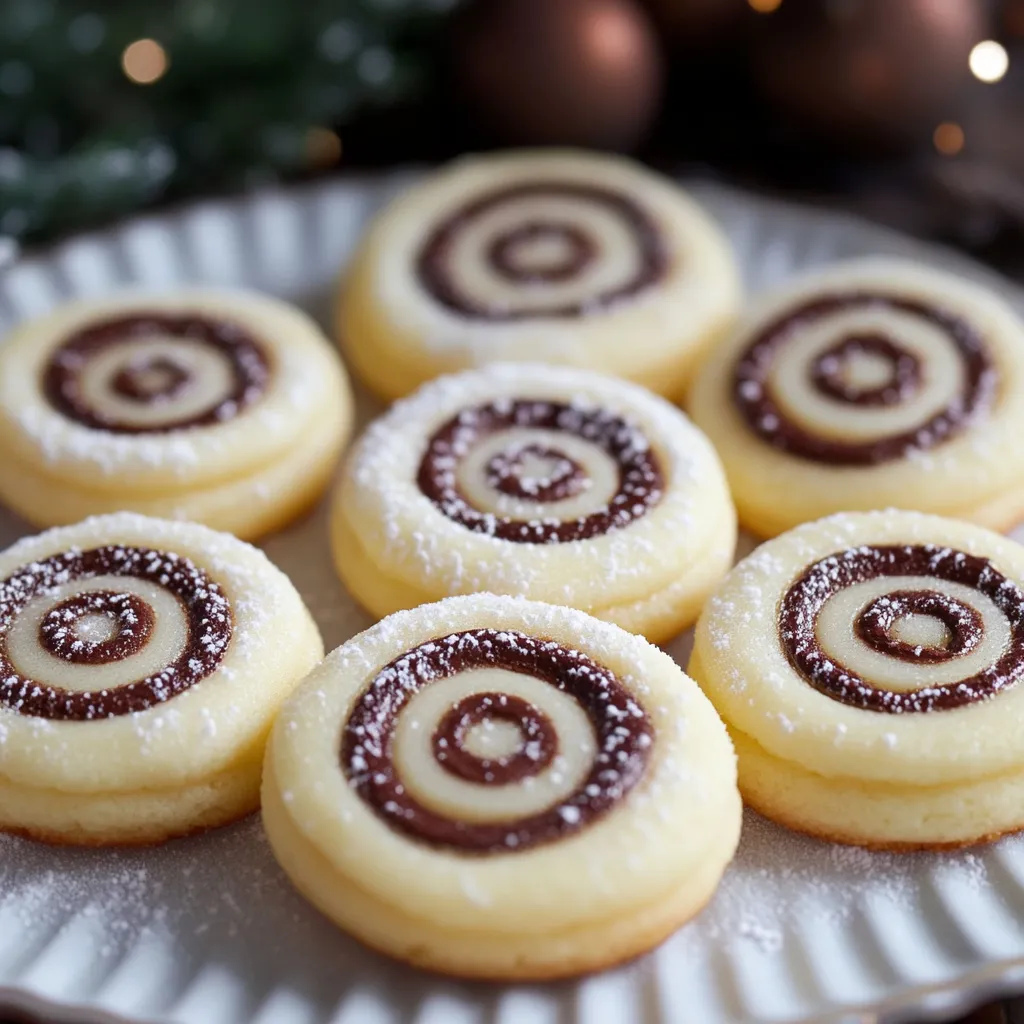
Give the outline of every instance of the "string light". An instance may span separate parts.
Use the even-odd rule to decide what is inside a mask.
[[[1009,62],[1009,56],[1005,48],[998,42],[994,40],[986,40],[976,44],[971,51],[969,58],[969,66],[973,75],[982,82],[993,83],[1002,79],[1008,70]]]
[[[127,46],[123,52],[121,62],[125,75],[132,81],[138,84],[151,84],[157,81],[166,73],[169,63],[166,51],[156,40],[145,38],[136,41]]]
[[[329,129],[321,127],[314,127],[309,129],[306,136],[306,153],[310,164],[316,167],[326,167],[334,165],[340,160],[342,153],[342,141],[337,133]]]
[[[772,13],[781,6],[782,0],[748,0],[749,6],[755,11],[759,13]]]
[[[933,134],[933,143],[937,151],[947,156],[954,156],[964,148],[965,138],[962,127],[954,122],[943,122],[937,126]]]

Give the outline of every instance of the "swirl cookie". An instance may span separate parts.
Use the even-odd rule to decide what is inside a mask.
[[[261,764],[266,737],[279,704],[324,654],[319,633],[291,582],[254,547],[201,526],[122,513],[96,518],[26,539],[0,554],[0,829],[52,842],[89,845],[154,842],[236,819],[258,807]]]
[[[567,976],[608,966],[648,950],[699,911],[710,897],[737,844],[741,818],[733,755],[725,730],[707,700],[671,659],[639,638],[571,609],[494,595],[472,595],[396,614],[333,652],[285,705],[268,745],[263,788],[263,818],[274,853],[297,887],[328,916],[368,945],[416,965],[460,976],[519,979]]]
[[[732,322],[739,300],[738,276],[729,245],[719,229],[686,193],[667,180],[621,158],[561,150],[505,152],[459,160],[405,193],[376,218],[346,278],[338,315],[339,335],[351,364],[371,389],[388,400],[400,397],[440,374],[499,361],[533,361],[587,368],[629,378],[663,394],[678,398],[698,358]]]
[[[914,512],[848,513],[804,525],[766,544],[736,567],[702,613],[689,669],[728,724],[738,752],[741,792],[755,809],[790,827],[832,840],[891,849],[913,849],[968,844],[1024,827],[1024,757],[1018,740],[1024,725],[1024,547],[975,525]]]
[[[689,399],[690,414],[715,444],[723,460],[742,523],[758,535],[770,535],[833,512],[898,507],[968,519],[993,528],[1007,529],[1024,515],[1024,448],[1019,441],[1024,422],[1024,325],[997,295],[951,275],[895,261],[874,259],[849,262],[806,277],[765,298],[736,333],[712,353],[696,379]]]
[[[579,370],[520,364],[502,364],[437,380],[397,405],[368,429],[352,453],[337,489],[332,517],[333,545],[338,572],[353,595],[378,617],[454,594],[483,591],[515,594],[580,608],[657,642],[677,634],[695,619],[705,598],[731,565],[737,527],[723,472],[711,446],[677,409],[632,384]]]
[[[29,521],[44,526],[72,523],[86,516],[126,509],[155,516],[196,520],[250,539],[282,525],[308,507],[325,488],[351,424],[351,399],[344,371],[318,328],[300,311],[271,298],[240,292],[183,291],[173,294],[76,303],[20,327],[0,342],[0,499]]]

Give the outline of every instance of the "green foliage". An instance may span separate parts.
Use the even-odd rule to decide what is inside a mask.
[[[314,126],[342,127],[368,105],[387,105],[406,98],[429,82],[437,29],[455,0],[19,0],[0,0],[0,235],[35,239],[55,230],[67,230],[135,209],[161,197],[265,181],[309,166],[309,129]],[[156,39],[170,60],[166,72],[150,85],[133,83],[121,65],[125,48],[138,39]]]

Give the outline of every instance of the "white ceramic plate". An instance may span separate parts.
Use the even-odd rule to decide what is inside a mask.
[[[983,998],[1024,984],[1024,837],[958,855],[896,857],[831,846],[793,836],[751,815],[737,857],[710,908],[658,950],[630,967],[569,985],[503,988],[445,982],[384,961],[347,939],[297,897],[277,868],[255,818],[208,835],[141,852],[56,850],[0,837],[0,1000],[62,1020],[134,1020],[204,1024],[596,1024],[867,1021],[947,1017]],[[253,286],[287,296],[323,315],[333,280],[371,211],[407,179],[395,176],[369,183],[338,183],[235,202],[202,205],[69,242],[42,257],[14,264],[0,276],[0,330],[65,298],[132,286],[167,287],[196,282]],[[767,285],[799,269],[850,255],[889,253],[960,266],[967,274],[986,276],[978,267],[863,223],[710,187],[696,191],[730,232],[751,287]],[[268,554],[294,577],[332,647],[370,623],[341,589],[329,565],[323,510],[267,543]],[[24,525],[0,514],[0,547],[26,532]],[[1024,295],[990,278],[1024,308]],[[684,664],[688,637],[671,648]]]

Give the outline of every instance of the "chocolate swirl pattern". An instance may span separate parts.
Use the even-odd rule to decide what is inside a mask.
[[[945,547],[926,545],[865,545],[836,553],[810,565],[784,595],[779,612],[779,636],[786,658],[804,680],[831,698],[866,710],[896,714],[957,708],[988,699],[1024,677],[1024,591],[986,559]]]
[[[557,736],[552,722],[533,705],[519,697],[501,693],[482,693],[465,698],[453,707],[441,722],[433,737],[434,758],[449,772],[469,781],[487,784],[505,784],[535,775],[550,764],[558,750]],[[486,752],[486,746],[495,744],[493,733],[503,725],[508,751]],[[473,750],[473,732],[479,729],[475,742],[481,750]],[[497,738],[500,747],[500,732]]]
[[[542,979],[622,961],[678,927],[705,904],[737,842],[741,815],[734,756],[724,727],[697,687],[666,654],[631,633],[566,607],[480,592],[400,611],[331,652],[301,685],[275,722],[264,767],[262,811],[273,854],[306,897],[346,930],[383,952],[464,977]],[[653,907],[660,917],[656,937],[651,928]]]
[[[90,324],[76,331],[55,350],[45,368],[43,386],[50,405],[69,419],[95,429],[122,434],[160,433],[226,422],[260,399],[268,385],[271,367],[267,356],[259,342],[236,323],[198,315],[137,313]]]
[[[913,451],[927,451],[958,435],[991,406],[996,390],[996,372],[984,339],[974,324],[934,302],[873,291],[836,292],[803,300],[760,329],[737,359],[733,375],[731,396],[749,428],[774,447],[802,459],[849,466],[869,466],[901,458]]]
[[[1024,692],[1024,547],[994,532],[959,520],[888,508],[884,511],[841,513],[801,525],[765,543],[732,570],[698,622],[689,669],[730,729],[738,759],[740,788],[748,805],[776,822],[830,841],[901,851],[974,844],[1022,827],[1024,771],[1019,738]]]
[[[349,591],[378,617],[457,593],[481,592],[513,594],[592,611],[658,643],[678,633],[696,617],[700,603],[731,562],[735,543],[735,518],[723,471],[710,444],[677,408],[620,380],[563,368],[515,362],[441,378],[394,407],[366,431],[349,458],[335,494],[331,526],[334,562]]]
[[[475,629],[424,642],[382,668],[356,703],[343,728],[341,765],[355,790],[390,826],[425,844],[478,854],[523,850],[576,833],[611,810],[642,779],[654,739],[653,728],[644,709],[611,671],[577,651],[512,630]]]
[[[653,218],[632,196],[618,189],[571,181],[536,180],[501,188],[466,203],[435,227],[417,256],[417,271],[423,287],[442,305],[464,317],[489,321],[511,321],[542,317],[567,319],[591,315],[651,288],[667,273],[667,247]]]
[[[72,302],[18,326],[0,349],[0,499],[25,519],[40,526],[64,525],[120,510],[204,524],[249,540],[279,527],[310,504],[327,483],[351,423],[351,402],[344,373],[327,339],[303,312],[275,299],[240,290],[188,290]]]
[[[155,625],[155,615],[152,608],[140,597],[132,593],[100,590],[76,594],[50,609],[44,616],[39,627],[39,641],[41,646],[56,657],[77,664],[104,664],[120,660],[137,653],[148,643]]]
[[[83,551],[75,549],[28,564],[0,583],[0,702],[23,715],[54,720],[83,721],[144,711],[179,694],[213,673],[224,659],[232,639],[233,619],[230,605],[219,585],[190,561],[175,554],[146,548],[107,545]]]
[[[620,417],[598,408],[585,409],[566,403],[543,400],[508,399],[465,409],[439,428],[430,439],[418,471],[418,488],[449,518],[472,531],[519,543],[540,544],[581,540],[605,534],[641,518],[661,500],[665,482],[659,462],[642,432]]]

